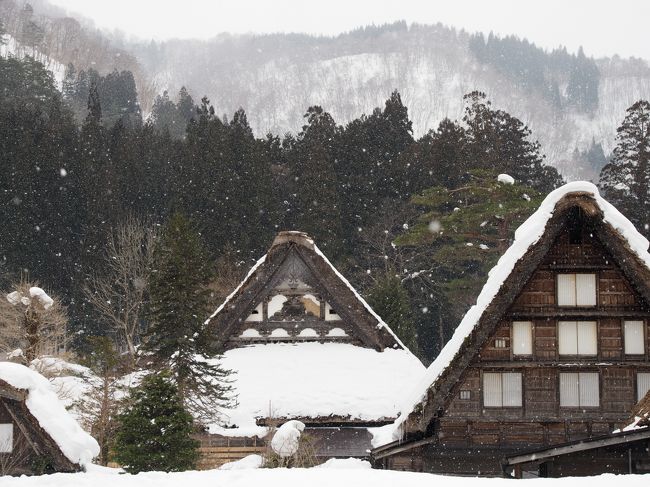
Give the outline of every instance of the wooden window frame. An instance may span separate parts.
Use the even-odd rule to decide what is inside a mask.
[[[636,359],[643,358],[647,358],[648,349],[647,344],[648,339],[647,330],[647,321],[643,318],[637,318],[633,319],[623,318],[621,321],[622,353],[623,357],[628,358]],[[642,336],[643,349],[643,353],[627,353],[626,348],[626,344],[625,323],[629,321],[641,322],[642,326],[642,330],[643,338]]]
[[[532,359],[535,355],[535,322],[532,320],[514,320],[510,322],[511,359],[516,360],[528,360]],[[530,354],[516,354],[514,350],[515,346],[514,333],[514,322],[526,322],[530,323],[531,350]]]
[[[635,404],[642,399],[643,399],[644,396],[639,397],[639,374],[646,374],[650,375],[650,369],[648,370],[636,370],[634,376],[634,390]],[[649,391],[646,391],[646,395],[647,393]]]
[[[558,406],[560,411],[580,411],[584,410],[595,411],[600,410],[602,407],[603,389],[602,391],[603,384],[602,375],[599,370],[572,370],[568,369],[564,370],[560,369],[557,375],[557,394]],[[575,406],[563,406],[561,402],[562,397],[561,394],[561,374],[578,374],[578,378],[580,373],[589,374],[596,374],[598,381],[598,406],[585,406],[581,405]],[[580,393],[578,393],[578,400],[580,400]],[[580,388],[580,381],[578,381],[579,386]]]
[[[555,273],[554,286],[555,284],[555,302],[557,307],[563,309],[594,309],[598,307],[600,303],[599,294],[599,287],[600,279],[599,272],[596,271],[592,272],[566,271],[560,271]],[[577,298],[578,294],[577,289],[577,278],[573,280],[576,282],[575,296],[576,304],[574,305],[559,305],[559,291],[558,280],[560,275],[594,275],[595,287],[595,305],[581,305],[577,304]]]
[[[508,410],[523,410],[525,401],[524,400],[525,396],[524,373],[520,370],[481,370],[480,379],[480,394],[481,408],[486,409],[490,411],[494,411],[503,409]],[[517,406],[503,406],[503,374],[518,374],[521,379],[521,404]],[[495,374],[499,374],[501,377],[501,406],[485,406],[485,382],[484,376],[486,373]]]
[[[574,360],[588,358],[598,358],[600,355],[600,322],[596,319],[557,319],[556,322],[557,355],[557,360]],[[579,348],[577,331],[578,323],[584,322],[595,323],[596,333],[596,354],[560,354],[560,322],[569,323],[576,323],[576,347]]]

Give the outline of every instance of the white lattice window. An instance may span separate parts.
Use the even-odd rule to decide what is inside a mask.
[[[596,289],[596,274],[557,274],[557,300],[558,306],[591,307],[596,306],[597,302]]]
[[[522,407],[522,374],[513,372],[485,372],[483,375],[483,401],[485,407]]]
[[[560,407],[599,407],[599,374],[596,372],[573,372],[571,373],[560,373]]]
[[[512,349],[514,355],[532,355],[533,351],[532,338],[532,322],[528,321],[514,321],[512,324]]]
[[[638,321],[625,320],[623,324],[624,328],[624,342],[625,354],[630,355],[643,355],[645,352],[644,322],[640,320]]]
[[[647,393],[650,389],[650,372],[638,372],[637,375],[637,402],[644,398]]]
[[[597,355],[597,323],[594,321],[560,321],[558,324],[558,346],[560,355],[575,355],[592,356]]]
[[[14,443],[13,434],[13,423],[0,423],[0,453],[11,453],[13,450],[13,441]]]

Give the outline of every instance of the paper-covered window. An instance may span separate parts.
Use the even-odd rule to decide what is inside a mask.
[[[597,323],[594,321],[560,321],[558,325],[558,346],[560,355],[587,356],[593,356],[597,355]]]
[[[522,374],[515,372],[485,372],[483,375],[483,401],[485,407],[522,407]]]
[[[624,342],[625,354],[630,355],[643,355],[645,352],[644,322],[640,320],[625,320],[623,324],[624,328]]]
[[[599,407],[599,376],[597,372],[572,372],[570,373],[560,373],[560,407]]]
[[[512,349],[514,355],[532,355],[533,351],[532,340],[532,322],[528,321],[514,321],[512,324]]]
[[[572,273],[568,274],[557,274],[557,300],[558,306],[591,307],[596,306],[597,302],[596,289],[596,275],[592,273],[586,274],[577,274]]]

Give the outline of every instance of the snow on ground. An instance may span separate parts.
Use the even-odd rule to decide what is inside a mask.
[[[557,203],[569,193],[580,192],[591,194],[604,216],[604,221],[611,225],[625,240],[631,249],[648,268],[650,268],[650,255],[648,251],[649,241],[638,232],[632,223],[600,195],[597,187],[590,182],[576,181],[565,185],[551,192],[544,200],[537,211],[532,215],[516,230],[514,242],[489,272],[487,281],[478,297],[475,305],[470,308],[441,352],[421,378],[419,385],[405,398],[401,408],[401,415],[396,421],[392,440],[398,440],[401,436],[401,425],[416,405],[422,401],[427,391],[449,365],[459,351],[466,338],[471,334],[482,315],[499,291],[519,260],[527,253],[528,249],[540,239],[544,233],[546,225],[553,215]],[[372,442],[376,447],[380,444]]]
[[[0,378],[15,388],[28,391],[26,402],[27,407],[43,429],[47,432],[58,445],[63,453],[71,462],[84,465],[90,462],[99,452],[99,447],[96,441],[82,429],[68,413],[58,399],[49,381],[36,372],[22,365],[6,362],[0,362]]]
[[[285,418],[295,417],[340,416],[369,421],[395,417],[399,410],[400,398],[414,387],[425,370],[418,359],[409,352],[402,350],[387,349],[381,352],[344,343],[310,343],[288,344],[279,343],[255,345],[230,350],[225,353],[221,362],[222,366],[235,371],[233,385],[236,389],[238,405],[232,410],[226,411],[228,425],[237,429],[224,429],[212,425],[210,432],[228,435],[266,435],[266,429],[255,425],[256,418],[269,417]]]
[[[509,479],[489,478],[451,477],[420,473],[376,470],[365,468],[356,462],[346,469],[339,464],[334,468],[288,469],[260,469],[195,471],[178,473],[149,472],[136,475],[118,475],[120,470],[92,467],[88,473],[46,475],[37,477],[10,477],[2,479],[2,487],[175,487],[182,485],[197,487],[249,487],[262,484],[267,487],[321,487],[344,486],[367,487],[430,487],[434,485],[443,485],[447,487],[503,487],[515,485],[537,487],[608,487],[615,484],[619,487],[646,487],[650,479],[648,475],[637,475],[617,476],[610,474],[594,477],[551,479],[537,479],[514,481]]]

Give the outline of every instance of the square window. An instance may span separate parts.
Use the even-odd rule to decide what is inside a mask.
[[[597,355],[597,323],[594,321],[560,321],[558,324],[558,346],[560,355],[589,356],[593,356]]]
[[[644,322],[640,320],[638,321],[629,321],[625,320],[623,325],[624,327],[624,342],[625,354],[630,355],[642,355],[645,353],[644,338]]]
[[[557,274],[557,300],[558,306],[581,307],[591,307],[596,306],[597,302],[596,289],[596,274],[575,274]]]
[[[577,373],[560,373],[560,407],[599,407],[599,374],[595,372],[579,372]]]
[[[5,423],[0,425],[0,453],[11,453],[13,450],[13,423]]]
[[[460,394],[459,395],[461,400],[470,400],[471,398],[471,391],[469,390],[460,390]]]
[[[487,372],[483,374],[483,395],[485,407],[522,407],[522,374],[511,372]]]
[[[496,338],[495,341],[495,348],[504,349],[507,347],[507,343],[505,338]]]
[[[516,321],[512,323],[512,347],[514,355],[532,355],[533,352],[532,347],[532,322],[528,321]]]
[[[650,372],[638,372],[637,375],[637,401],[643,399],[650,389]]]

